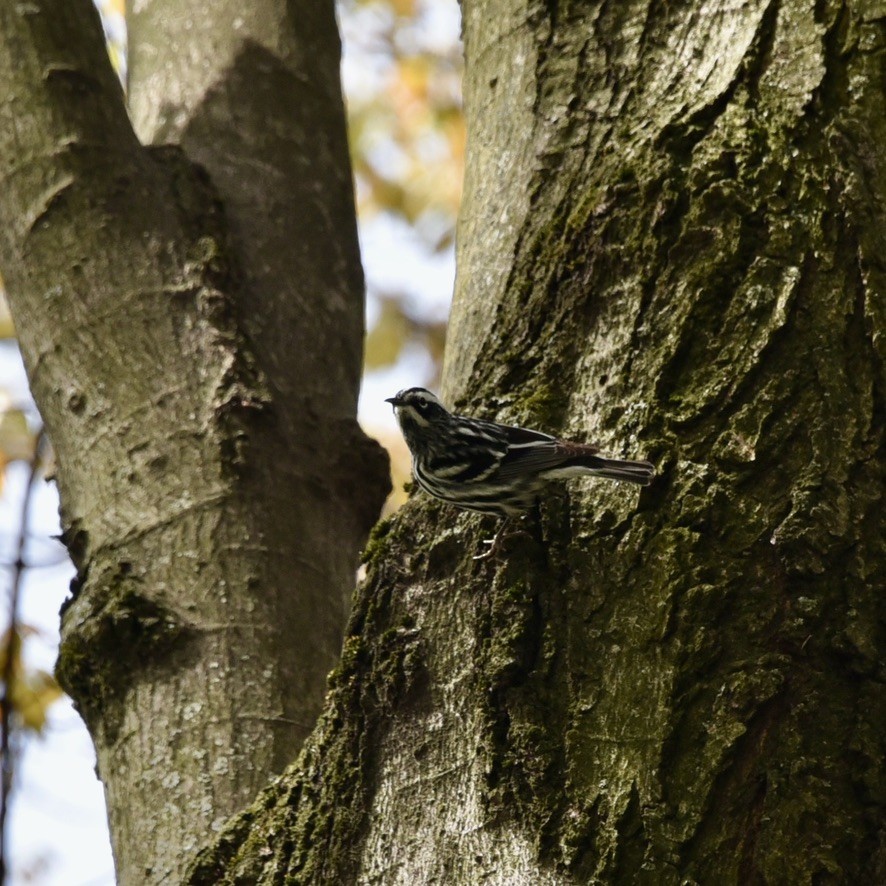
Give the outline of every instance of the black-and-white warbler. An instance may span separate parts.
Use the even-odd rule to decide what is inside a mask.
[[[413,475],[419,486],[432,496],[457,507],[497,516],[506,520],[524,513],[532,507],[545,483],[550,480],[590,475],[645,485],[650,484],[655,472],[651,462],[615,459],[601,456],[597,447],[561,440],[538,431],[451,414],[434,394],[422,388],[404,389],[386,401],[392,403],[413,460]]]

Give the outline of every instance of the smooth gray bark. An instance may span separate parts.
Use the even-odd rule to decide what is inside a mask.
[[[180,137],[183,147],[143,147],[133,133],[90,0],[43,0],[0,5],[0,262],[33,390],[57,454],[65,538],[79,573],[64,617],[59,676],[79,707],[96,742],[99,773],[105,783],[118,879],[122,883],[178,882],[191,854],[295,756],[318,712],[328,672],[336,660],[358,550],[381,504],[387,482],[384,456],[360,432],[354,418],[362,348],[362,289],[338,71],[338,43],[331,4],[263,3],[281,44],[310,46],[310,66],[288,48],[263,44],[249,22],[238,30],[209,76],[158,81],[146,70],[152,93],[185,127],[145,133],[153,141]],[[230,38],[230,3],[205,9],[202,38]],[[132,91],[144,111],[138,81],[142,58],[135,52]],[[186,67],[201,60],[177,45]]]

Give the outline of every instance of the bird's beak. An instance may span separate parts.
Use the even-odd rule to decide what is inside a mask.
[[[396,396],[389,398],[385,398],[385,402],[391,403],[395,407],[402,405],[403,401]]]

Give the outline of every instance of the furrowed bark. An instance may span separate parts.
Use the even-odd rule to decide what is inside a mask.
[[[99,772],[105,784],[119,883],[178,882],[191,854],[296,754],[319,709],[327,672],[336,660],[356,552],[382,501],[386,485],[383,455],[361,435],[354,420],[362,335],[362,292],[340,111],[310,117],[325,140],[322,161],[294,154],[286,166],[244,180],[238,194],[229,173],[220,192],[180,147],[142,148],[132,131],[119,85],[107,61],[98,17],[88,0],[4,4],[0,13],[0,213],[4,217],[0,260],[32,386],[57,454],[65,538],[78,569],[73,598],[64,615],[59,675],[79,706],[96,742]],[[252,77],[257,96],[280,87],[280,105],[261,104],[265,128],[283,118],[292,83],[273,69],[273,56],[248,47],[237,57],[238,78]],[[325,219],[315,238],[334,232],[336,245],[320,251],[308,236],[271,268],[261,266],[271,250],[281,251],[308,217]],[[308,75],[322,92],[338,95],[335,42]],[[257,139],[254,106],[225,155],[235,167]],[[260,226],[239,211],[253,198],[271,214]],[[284,200],[289,188],[313,190],[310,210]]]
[[[879,883],[886,875],[883,664],[884,310],[886,299],[884,20],[876,3],[504,4],[495,0],[464,0],[469,138],[467,181],[459,233],[459,271],[443,387],[453,406],[593,441],[615,454],[652,457],[661,475],[649,490],[577,482],[550,494],[501,562],[472,562],[486,526],[419,497],[376,532],[327,709],[299,762],[201,854],[188,882],[533,883]]]

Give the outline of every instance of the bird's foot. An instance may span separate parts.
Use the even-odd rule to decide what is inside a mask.
[[[482,540],[482,545],[489,545],[488,550],[473,556],[473,560],[477,561],[489,559],[498,554],[501,546],[499,544],[499,537],[498,534],[491,539],[486,539]]]
[[[484,539],[482,543],[489,546],[488,550],[482,553],[474,555],[473,559],[476,561],[489,559],[497,556],[502,550],[505,539],[521,535],[529,535],[527,531],[519,528],[514,531],[510,531],[512,518],[505,518],[495,535],[492,539]]]
[[[488,550],[473,557],[474,560],[483,560],[491,558],[499,552],[500,548],[500,540],[509,522],[508,518],[504,519],[496,533],[492,539],[484,539],[482,543],[489,546]]]

